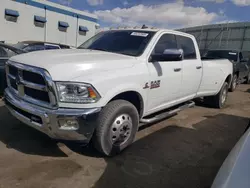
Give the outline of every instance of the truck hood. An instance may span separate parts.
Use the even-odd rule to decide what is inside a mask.
[[[69,81],[82,75],[92,74],[95,73],[120,69],[131,67],[133,66],[135,61],[135,57],[128,56],[120,54],[113,53],[95,50],[79,49],[67,49],[63,50],[52,50],[32,52],[19,55],[10,58],[10,60],[16,62],[33,66],[43,68],[49,72],[53,80],[58,81]]]

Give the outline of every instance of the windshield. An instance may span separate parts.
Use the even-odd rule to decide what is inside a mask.
[[[237,52],[235,52],[227,50],[210,50],[212,51],[207,51],[209,52],[205,53],[204,57],[209,58],[223,58],[235,61],[237,61]]]
[[[155,33],[156,32],[148,31],[124,30],[120,30],[118,31],[110,31],[102,32],[98,34],[91,38],[80,46],[77,48],[82,49],[89,49],[98,50],[116,53],[125,54],[123,55],[137,56],[141,55],[145,49],[147,45]]]

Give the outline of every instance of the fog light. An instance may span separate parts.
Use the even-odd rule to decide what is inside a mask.
[[[77,120],[75,119],[63,119],[59,120],[59,123],[60,129],[67,130],[75,130],[79,129],[79,125]]]

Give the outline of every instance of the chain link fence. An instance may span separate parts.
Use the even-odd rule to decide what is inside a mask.
[[[246,56],[250,57],[250,22],[241,22],[237,23],[231,23],[219,24],[200,26],[196,27],[179,29],[179,31],[185,32],[194,35],[198,43],[201,53],[202,53],[209,49],[225,49],[240,50],[243,52],[244,56]]]

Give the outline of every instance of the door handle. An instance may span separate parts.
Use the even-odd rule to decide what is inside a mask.
[[[196,66],[196,69],[201,69],[203,67],[201,66]]]
[[[181,68],[174,68],[174,71],[177,72],[181,71]]]

